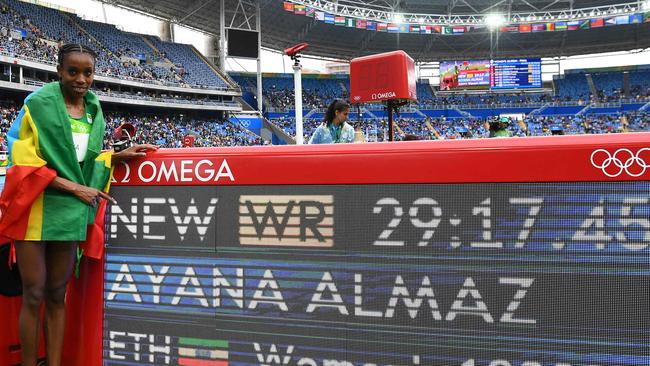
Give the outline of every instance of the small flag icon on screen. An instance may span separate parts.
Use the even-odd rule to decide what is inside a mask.
[[[197,338],[180,337],[178,340],[178,366],[228,366],[228,341],[220,340],[201,339]]]

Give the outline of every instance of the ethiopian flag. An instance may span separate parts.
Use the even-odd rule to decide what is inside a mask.
[[[178,350],[178,365],[183,366],[229,366],[229,354],[228,350],[229,342],[224,340],[215,340],[183,337],[178,338],[179,345]]]
[[[8,133],[9,160],[4,189],[0,198],[0,236],[8,239],[42,241],[85,241],[89,224],[95,223],[96,210],[71,194],[48,187],[55,177],[61,177],[79,184],[107,191],[111,173],[111,152],[102,152],[105,124],[98,98],[90,91],[84,97],[86,114],[90,127],[87,153],[83,162],[78,162],[72,135],[72,128],[59,82],[54,82],[44,86],[27,97],[23,107]]]

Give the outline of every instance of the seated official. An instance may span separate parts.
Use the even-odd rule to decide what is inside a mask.
[[[337,99],[330,104],[325,114],[323,123],[317,127],[308,143],[311,144],[347,143],[351,143],[354,141],[355,133],[354,128],[346,122],[348,118],[350,108],[348,103],[342,100]]]

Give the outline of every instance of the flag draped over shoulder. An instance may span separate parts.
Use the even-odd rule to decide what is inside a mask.
[[[49,184],[58,176],[80,184],[102,190],[107,190],[110,183],[111,167],[111,152],[102,152],[105,124],[98,99],[91,91],[85,94],[85,113],[90,116],[91,128],[86,156],[82,164],[77,161],[69,119],[59,82],[54,82],[44,86],[27,97],[23,107],[8,134],[9,155],[10,165],[7,170],[4,189],[0,198],[0,236],[6,239],[42,241],[50,240],[61,241],[85,241],[88,225],[95,222],[96,208],[89,206],[70,193],[48,188]]]

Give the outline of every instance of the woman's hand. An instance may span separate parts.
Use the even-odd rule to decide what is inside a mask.
[[[117,203],[115,199],[106,193],[95,188],[79,185],[74,189],[73,194],[82,201],[90,206],[97,207],[101,199],[105,199],[115,204]]]
[[[122,151],[114,153],[112,157],[112,164],[128,161],[135,158],[145,157],[148,151],[156,151],[158,148],[158,146],[150,144],[136,144]]]
[[[106,199],[116,205],[116,200],[109,195],[97,189],[79,184],[61,177],[55,177],[53,181],[50,183],[50,187],[73,195],[88,205],[96,207],[99,203],[101,199]]]

